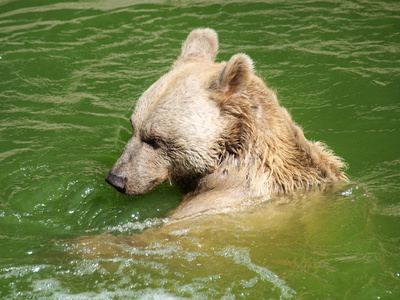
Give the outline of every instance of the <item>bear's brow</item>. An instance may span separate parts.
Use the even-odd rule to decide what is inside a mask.
[[[133,133],[135,133],[137,129],[137,125],[133,117],[132,116],[129,120],[130,123],[132,127]]]

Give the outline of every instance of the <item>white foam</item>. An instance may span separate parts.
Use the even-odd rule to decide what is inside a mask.
[[[153,227],[157,227],[161,226],[165,223],[166,223],[168,219],[164,219],[155,218],[151,219],[147,219],[142,222],[128,222],[121,225],[114,226],[112,227],[108,227],[106,230],[107,233],[121,233],[128,234],[134,232],[142,232],[146,229]]]

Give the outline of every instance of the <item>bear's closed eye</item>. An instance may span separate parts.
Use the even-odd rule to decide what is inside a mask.
[[[143,142],[151,146],[152,148],[157,149],[161,148],[164,144],[164,141],[159,137],[148,137],[143,139]]]

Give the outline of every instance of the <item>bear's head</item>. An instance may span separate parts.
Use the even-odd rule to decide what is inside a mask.
[[[227,63],[214,63],[218,48],[217,34],[212,29],[198,29],[191,32],[183,44],[181,53],[169,72],[156,81],[139,99],[131,118],[133,133],[122,154],[108,174],[106,181],[122,192],[131,195],[138,195],[146,193],[158,185],[166,181],[176,184],[184,193],[194,190],[200,179],[215,170],[229,153],[237,153],[243,145],[243,129],[239,121],[242,114],[240,106],[227,106],[225,102],[240,99],[253,74],[252,63],[249,57],[243,54],[234,55]]]

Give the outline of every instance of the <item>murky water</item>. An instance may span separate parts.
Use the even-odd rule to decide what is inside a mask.
[[[1,104],[0,157],[0,299],[79,299],[86,298],[107,299],[244,298],[248,299],[283,298],[316,299],[399,299],[400,294],[400,4],[396,1],[267,1],[263,3],[247,1],[178,1],[154,1],[146,4],[139,1],[3,1],[0,5],[0,97]],[[162,218],[179,203],[180,195],[173,187],[163,186],[145,196],[136,198],[120,195],[104,182],[104,178],[130,136],[129,116],[139,95],[167,70],[179,53],[181,42],[193,28],[212,27],[220,34],[219,60],[227,60],[233,54],[244,52],[252,57],[259,75],[277,91],[282,104],[290,110],[295,120],[302,125],[308,138],[325,142],[347,161],[351,184],[337,186],[327,192],[295,196],[262,203],[247,211],[209,217],[179,226],[162,226]]]

